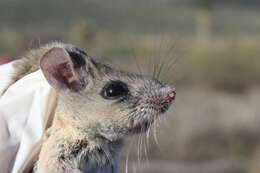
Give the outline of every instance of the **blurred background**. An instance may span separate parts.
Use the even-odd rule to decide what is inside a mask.
[[[129,138],[122,158],[122,172],[139,173],[260,173],[260,42],[260,0],[254,0],[94,0],[82,0],[72,1],[58,0],[54,1],[48,0],[0,0],[0,57],[16,57],[33,48],[53,40],[68,42],[84,49],[91,55],[120,68],[135,72],[147,74],[155,74],[163,81],[177,87],[177,98],[175,104],[166,116],[162,117],[160,121],[150,131],[149,135],[144,134]]]

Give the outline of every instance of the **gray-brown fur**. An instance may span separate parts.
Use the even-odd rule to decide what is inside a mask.
[[[50,77],[49,71],[42,67],[42,70],[47,80],[55,89],[59,95],[59,99],[53,123],[51,127],[46,134],[38,160],[35,166],[35,172],[43,173],[56,172],[54,173],[68,172],[91,173],[119,173],[120,151],[125,137],[131,134],[138,133],[147,130],[156,118],[167,110],[171,102],[175,96],[175,91],[168,86],[164,85],[154,78],[130,73],[115,69],[95,60],[73,46],[61,43],[53,43],[30,52],[19,61],[16,65],[17,73],[13,76],[14,82],[22,77],[39,69],[39,64],[42,57],[48,58],[58,52],[60,55],[71,56],[73,64],[72,75],[64,76],[69,78],[67,83],[61,86],[48,77]],[[106,87],[110,87],[114,85],[119,85],[125,94],[117,98],[108,98],[104,96]],[[81,87],[74,88],[78,83]],[[59,80],[64,78],[56,78]],[[51,66],[53,64],[46,64]],[[71,71],[65,71],[66,73]]]

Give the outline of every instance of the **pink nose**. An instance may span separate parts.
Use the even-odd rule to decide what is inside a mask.
[[[163,93],[164,91],[165,97],[165,101],[168,103],[173,102],[171,101],[175,100],[176,96],[176,89],[174,88],[169,87],[165,87]]]

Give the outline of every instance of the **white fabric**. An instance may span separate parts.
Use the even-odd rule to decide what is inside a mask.
[[[28,163],[28,159],[31,159],[33,151],[38,148],[39,148],[41,139],[42,139],[44,130],[49,117],[49,107],[55,105],[49,105],[49,101],[51,96],[51,88],[45,79],[41,71],[40,70],[24,77],[12,85],[8,89],[0,99],[0,173],[13,173],[22,172]],[[13,62],[4,65],[0,65],[0,94],[9,81],[9,74],[14,72]]]
[[[7,64],[1,65],[0,66],[0,95],[1,97],[2,93],[7,86],[10,83],[11,79],[10,81],[10,77],[15,71],[15,70],[13,66],[13,64],[17,62],[18,61],[13,61]]]

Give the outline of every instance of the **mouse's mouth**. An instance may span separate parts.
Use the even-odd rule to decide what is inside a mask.
[[[134,134],[139,133],[145,132],[148,131],[148,130],[151,126],[153,123],[153,121],[144,120],[143,122],[139,123],[133,127],[130,131],[130,132]]]
[[[169,108],[171,104],[172,103],[162,103],[164,104],[159,104],[153,105],[153,107],[154,111],[155,111],[159,114],[164,114]]]
[[[153,98],[155,97],[149,97],[145,99],[140,102],[136,113],[138,118],[137,119],[139,120],[135,121],[135,122],[131,131],[134,133],[146,132],[152,125],[157,118],[168,111],[174,100],[175,100],[176,94],[175,90],[172,90],[171,88],[171,90],[165,93],[163,97],[159,97]]]
[[[149,129],[152,125],[162,114],[166,113],[169,108],[171,104],[172,103],[168,103],[166,104],[154,106],[150,106],[142,109],[142,113],[137,113],[138,117],[138,120],[134,121],[133,125],[132,123],[132,127],[130,131],[130,132],[134,134],[139,133],[145,132],[149,130]]]

